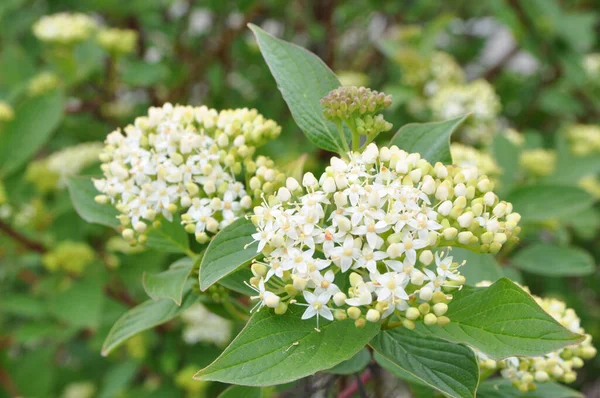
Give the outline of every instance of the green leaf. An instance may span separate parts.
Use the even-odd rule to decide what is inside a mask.
[[[315,331],[315,319],[301,320],[303,308],[291,306],[284,315],[276,315],[267,309],[254,314],[243,330],[213,363],[200,371],[193,377],[198,380],[215,381],[233,384],[256,386],[264,386],[284,383],[298,379],[332,367],[350,358],[365,346],[379,330],[379,323],[368,323],[363,329],[357,329],[351,320],[329,322],[321,319],[320,332]]]
[[[220,394],[217,398],[238,398],[242,397],[247,398],[262,398],[262,388],[258,387],[242,386],[238,385],[234,385],[229,387]]]
[[[320,100],[332,90],[341,85],[336,76],[322,60],[312,53],[303,48],[275,37],[253,24],[248,24],[256,38],[261,52],[297,124],[311,142],[320,148],[334,152],[343,153],[345,147],[335,124],[325,119],[323,115]]]
[[[581,178],[587,176],[594,175],[600,172],[600,154],[595,153],[584,156],[577,156],[571,152],[570,145],[565,134],[557,134],[555,139],[556,141],[556,151],[557,155],[555,171],[552,175],[546,177],[544,181],[553,184],[569,185],[576,186]]]
[[[500,135],[496,135],[492,143],[491,150],[494,158],[502,171],[501,175],[499,177],[498,195],[503,197],[502,193],[507,193],[513,188],[519,175],[518,171],[519,171],[520,148],[515,145],[504,136]]]
[[[574,333],[565,328],[544,311],[527,292],[508,279],[502,278],[489,287],[475,288],[467,286],[455,293],[446,316],[450,317],[450,323],[444,327],[434,326],[429,327],[421,323],[417,323],[417,331],[456,343],[465,343],[498,360],[510,356],[538,356],[576,343],[582,340],[583,336]]]
[[[161,224],[160,228],[152,228],[147,234],[147,240],[145,243],[146,246],[160,252],[192,254],[189,247],[189,236],[181,224],[180,215],[174,214],[172,223],[165,219],[161,220]]]
[[[130,385],[136,374],[141,364],[134,360],[130,359],[126,361],[116,364],[109,368],[103,376],[100,391],[98,394],[98,398],[112,398],[116,396],[120,396],[123,391]]]
[[[64,95],[58,91],[53,92],[26,100],[15,111],[15,118],[6,124],[3,129],[0,150],[0,175],[6,177],[21,168],[47,141],[62,119],[64,106]]]
[[[587,251],[574,247],[564,247],[541,243],[536,243],[521,250],[511,258],[511,262],[516,266],[522,270],[536,274],[547,276],[579,276],[592,274],[595,269],[594,259]]]
[[[338,364],[330,369],[326,370],[327,373],[338,374],[343,375],[347,375],[360,372],[368,365],[371,359],[371,355],[368,349],[364,348],[357,353],[351,358]]]
[[[119,213],[112,205],[108,204],[103,205],[97,203],[94,199],[99,193],[94,186],[92,180],[92,176],[76,176],[72,177],[68,177],[68,187],[71,199],[74,207],[79,216],[88,222],[99,224],[116,229],[121,225],[117,217]]]
[[[302,181],[302,178],[304,174],[304,168],[306,161],[308,155],[305,153],[295,160],[287,164],[282,167],[282,172],[288,177],[294,178],[298,181]]]
[[[52,396],[51,392],[57,377],[57,367],[52,365],[54,362],[54,357],[56,353],[56,347],[45,345],[19,355],[16,363],[9,368],[15,385],[21,396],[26,397],[45,397]]]
[[[416,385],[429,388],[429,385],[424,382],[423,380],[418,378],[403,368],[398,366],[396,363],[384,356],[375,351],[374,350],[373,355],[374,360],[382,367],[397,377],[407,382],[412,385]]]
[[[487,380],[480,384],[476,395],[481,398],[507,398],[516,397],[539,398],[583,398],[583,394],[577,391],[556,382],[537,383],[535,391],[523,393],[513,386],[510,380],[499,378]]]
[[[469,285],[474,285],[482,281],[489,281],[494,282],[503,277],[503,273],[502,269],[493,256],[488,254],[478,254],[462,248],[453,248],[450,254],[453,258],[453,260],[460,263],[466,260],[466,262],[460,269],[460,273],[465,276],[466,280]]]
[[[164,299],[157,301],[149,300],[131,309],[121,316],[113,326],[107,336],[102,347],[102,355],[106,356],[113,350],[130,337],[151,328],[164,323],[174,318],[190,306],[196,301],[196,297],[189,287],[184,295],[181,306],[178,306],[172,299]]]
[[[520,187],[511,192],[505,200],[512,203],[515,211],[521,214],[523,221],[544,221],[549,219],[571,215],[590,207],[594,203],[594,198],[581,188],[570,186],[538,184]]]
[[[429,336],[424,336],[404,328],[396,328],[388,330],[384,330],[374,337],[370,345],[376,352],[394,365],[403,374],[407,374],[416,379],[422,384],[426,384],[450,397],[474,397],[477,388],[479,377],[479,367],[473,351],[464,345],[450,343],[440,339]]]
[[[452,134],[460,124],[469,116],[465,116],[441,122],[419,123],[413,123],[407,124],[400,128],[389,144],[398,146],[401,149],[410,153],[418,153],[424,158],[434,165],[438,161],[444,164],[452,164],[452,159],[450,151],[450,138]]]
[[[257,253],[257,245],[251,244],[253,241],[252,234],[256,233],[256,227],[248,220],[243,217],[241,217],[228,226],[221,230],[211,241],[202,260],[199,273],[200,287],[203,292],[212,285],[241,267],[248,264],[261,253]]]
[[[249,296],[255,295],[255,291],[245,284],[250,280],[253,275],[250,268],[242,268],[238,270],[219,280],[218,284],[223,286],[233,291]]]
[[[103,314],[105,297],[103,292],[104,278],[98,275],[90,274],[83,279],[75,282],[68,289],[53,296],[49,301],[50,310],[58,319],[62,320],[75,327],[82,328],[90,328],[94,329],[98,327]]]
[[[143,277],[143,286],[147,294],[154,300],[158,300],[164,298],[172,299],[178,306],[181,305],[185,283],[190,274],[195,262],[192,258],[187,257],[176,261],[170,266],[168,270],[158,273],[148,273],[144,272]]]

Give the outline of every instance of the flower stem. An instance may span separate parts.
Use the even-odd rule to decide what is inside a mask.
[[[346,140],[346,138],[342,127],[342,123],[339,121],[337,121],[336,124],[342,143],[344,147],[345,153],[340,155],[344,157],[349,151],[350,153],[350,149]]]

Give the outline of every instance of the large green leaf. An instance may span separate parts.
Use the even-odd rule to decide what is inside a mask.
[[[52,296],[49,300],[49,309],[57,318],[77,328],[87,328],[96,329],[100,324],[104,308],[105,300],[105,296],[103,292],[104,276],[96,271],[87,275],[82,279],[74,283],[66,290]]]
[[[371,360],[371,354],[367,348],[363,348],[351,358],[340,363],[330,369],[326,370],[327,373],[346,375],[357,373],[361,371],[368,365]]]
[[[447,314],[451,322],[444,327],[434,326],[429,327],[419,322],[417,330],[422,333],[429,334],[456,343],[465,343],[485,353],[496,360],[510,356],[538,356],[581,341],[584,337],[570,331],[562,326],[543,310],[528,293],[508,279],[502,278],[489,287],[477,288],[465,286],[462,290],[455,293]]]
[[[594,202],[594,198],[581,188],[571,186],[551,185],[542,184],[538,185],[530,185],[521,187],[514,190],[509,194],[506,200],[512,203],[515,211],[521,214],[523,221],[542,221],[554,218],[567,216],[581,211],[591,206]]]
[[[283,315],[276,315],[268,309],[264,309],[254,315],[240,333],[218,358],[213,363],[196,374],[194,379],[255,386],[264,386],[288,382],[313,374],[318,371],[331,368],[341,362],[350,358],[365,346],[379,330],[379,323],[368,323],[363,329],[357,329],[351,320],[329,322],[322,319],[319,332],[315,330],[315,319],[301,320],[302,308],[293,306]]]
[[[533,273],[546,276],[578,276],[592,274],[595,269],[594,259],[589,253],[576,247],[564,247],[541,243],[537,243],[520,250],[517,254],[512,257],[511,262],[520,269]]]
[[[95,189],[91,176],[74,176],[68,178],[68,187],[71,199],[74,207],[79,216],[88,222],[104,225],[115,229],[119,227],[120,223],[117,217],[119,213],[112,205],[108,204],[103,205],[97,203],[94,198],[100,193]]]
[[[557,157],[555,170],[553,174],[544,179],[549,183],[568,185],[577,185],[580,179],[585,176],[596,175],[600,170],[600,154],[594,153],[584,156],[578,156],[572,153],[569,142],[564,134],[557,134],[556,138],[556,149]]]
[[[193,304],[197,298],[188,284],[188,288],[184,295],[181,306],[178,306],[172,299],[164,299],[156,301],[149,300],[131,309],[121,316],[113,326],[109,332],[102,346],[102,355],[105,356],[129,338],[141,332],[169,321]]]
[[[26,100],[15,111],[15,118],[6,124],[3,129],[0,148],[0,176],[6,176],[20,169],[47,141],[62,119],[64,106],[64,95],[58,91],[53,92]]]
[[[147,234],[147,240],[144,244],[148,247],[161,252],[174,253],[184,253],[189,255],[193,255],[189,247],[189,236],[181,224],[180,215],[174,214],[172,223],[165,219],[162,220],[160,228],[152,228]]]
[[[452,134],[456,129],[469,115],[445,121],[425,123],[412,123],[404,125],[391,140],[389,145],[395,145],[404,150],[411,153],[419,153],[421,157],[426,159],[433,164],[439,161],[445,164],[452,164],[452,159],[450,151],[450,138]]]
[[[195,260],[191,258],[187,257],[176,261],[170,266],[168,270],[158,273],[148,273],[144,272],[143,277],[143,285],[146,292],[153,300],[158,300],[164,298],[172,299],[177,305],[181,305],[185,283],[194,265]]]
[[[510,380],[499,378],[487,380],[480,384],[476,395],[481,398],[514,398],[518,397],[535,398],[582,398],[584,394],[558,383],[554,382],[536,383],[536,391],[522,392],[513,386]]]
[[[216,282],[230,274],[240,267],[248,264],[259,255],[256,244],[251,244],[253,240],[251,235],[256,233],[256,227],[248,220],[243,217],[241,217],[219,232],[211,241],[202,260],[199,273],[200,287],[204,291]]]
[[[465,277],[468,285],[474,285],[482,281],[487,281],[494,282],[503,277],[503,273],[502,269],[493,256],[488,254],[478,254],[463,248],[453,248],[450,254],[453,258],[453,260],[460,263],[464,261],[466,262],[460,269],[460,273]]]
[[[441,392],[450,397],[474,397],[477,388],[479,377],[479,367],[473,351],[464,345],[454,344],[434,337],[422,335],[404,328],[396,328],[389,330],[384,330],[374,337],[370,345],[378,354],[388,360],[388,366],[392,368],[397,367],[402,374],[407,374],[421,383],[429,386]]]
[[[253,24],[248,24],[256,38],[262,54],[297,124],[307,137],[317,146],[326,150],[339,153],[344,151],[344,144],[335,124],[324,118],[320,100],[332,90],[341,85],[338,79],[322,60],[304,48],[277,38],[271,35]]]

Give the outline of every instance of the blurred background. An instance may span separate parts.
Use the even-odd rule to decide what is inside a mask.
[[[587,332],[600,342],[600,277],[596,265],[600,256],[599,229],[600,167],[600,5],[592,0],[386,1],[292,0],[288,1],[158,0],[1,0],[0,5],[0,275],[0,396],[63,397],[216,396],[222,386],[191,381],[191,375],[214,359],[239,326],[223,318],[212,319],[204,306],[181,320],[131,338],[124,347],[105,359],[99,355],[101,344],[112,324],[126,309],[146,299],[140,279],[144,271],[159,271],[173,260],[171,256],[128,246],[113,232],[80,219],[70,201],[64,178],[70,175],[98,175],[97,157],[106,134],[165,102],[207,106],[215,109],[252,107],[284,127],[280,138],[261,149],[278,162],[292,162],[307,153],[305,170],[321,171],[331,155],[314,147],[297,128],[247,25],[252,22],[274,35],[315,52],[348,85],[363,85],[392,95],[394,103],[385,116],[396,128],[379,139],[385,143],[401,124],[449,119],[469,112],[473,115],[454,137],[453,160],[474,164],[496,179],[501,192],[550,181],[577,187],[586,193],[586,205],[564,216],[538,216],[524,228],[523,240],[569,246],[586,252],[594,265],[591,272],[549,276],[542,269],[514,263],[507,255],[496,258],[504,273],[530,287],[532,293],[560,298],[577,311]],[[600,360],[599,356],[579,372],[575,386],[590,396],[600,397]],[[43,24],[41,17],[63,12],[86,14],[82,20]],[[194,333],[199,320],[213,319],[212,330]],[[16,141],[24,151],[11,152]],[[33,133],[16,134],[29,128]]]

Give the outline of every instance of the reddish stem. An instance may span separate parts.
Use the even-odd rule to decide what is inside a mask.
[[[337,398],[351,398],[359,389],[359,382],[355,380],[343,390],[338,394]],[[360,376],[360,380],[363,385],[372,379],[372,372],[367,368]]]

